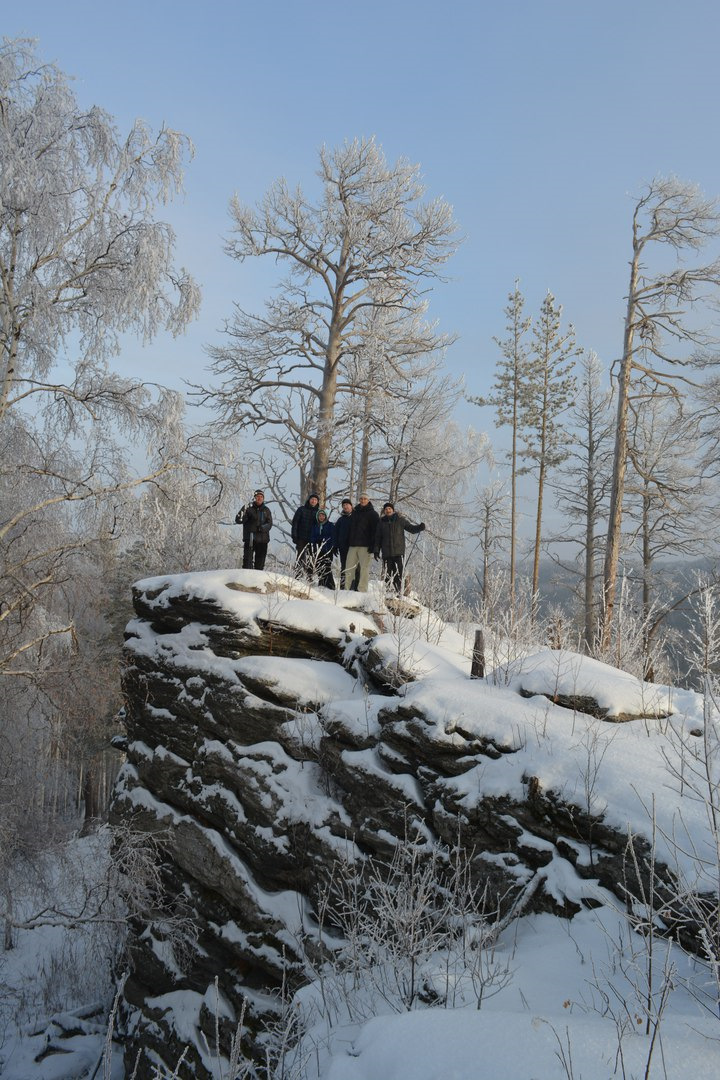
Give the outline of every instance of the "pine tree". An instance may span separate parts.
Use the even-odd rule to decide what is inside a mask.
[[[548,291],[542,305],[540,313],[533,327],[533,338],[528,384],[521,400],[520,417],[524,457],[533,464],[525,466],[522,471],[534,471],[537,477],[537,492],[532,584],[532,611],[534,620],[537,612],[545,485],[548,473],[568,458],[571,439],[569,431],[559,419],[572,404],[576,393],[576,380],[573,374],[574,358],[582,351],[576,346],[574,329],[571,324],[563,333],[562,328],[562,307],[556,304],[554,296]]]
[[[509,585],[511,618],[515,608],[517,550],[517,530],[518,510],[517,481],[520,470],[519,462],[520,416],[530,407],[527,398],[531,364],[529,347],[526,340],[532,321],[523,314],[525,301],[519,289],[519,282],[516,278],[514,291],[508,295],[509,304],[504,310],[507,319],[506,328],[509,335],[504,339],[493,338],[501,351],[502,359],[498,361],[495,374],[494,393],[488,397],[471,397],[471,401],[481,406],[493,406],[496,410],[496,427],[509,426],[511,431],[511,444],[507,456],[510,466],[510,580]]]

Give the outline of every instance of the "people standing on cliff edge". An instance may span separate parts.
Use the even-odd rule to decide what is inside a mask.
[[[251,569],[260,570],[264,569],[271,528],[273,524],[271,512],[264,502],[264,492],[258,488],[254,493],[253,500],[239,511],[235,519],[236,523],[242,525],[243,533],[243,569]]]
[[[351,515],[348,536],[348,551],[343,579],[343,589],[350,589],[353,585],[356,569],[359,568],[358,591],[367,592],[369,583],[369,572],[374,550],[375,535],[380,516],[372,505],[367,494],[363,492]]]
[[[319,507],[319,499],[317,494],[313,492],[302,506],[298,507],[293,517],[291,527],[291,538],[296,550],[296,572],[309,579],[312,577],[312,552],[309,546],[313,527],[316,523],[316,514]]]
[[[396,512],[392,502],[386,502],[377,525],[374,548],[375,559],[382,553],[383,577],[389,587],[394,589],[398,596],[402,595],[404,570],[405,542],[405,532],[417,534],[425,530],[426,526],[422,522],[416,525],[412,524],[401,514]]]

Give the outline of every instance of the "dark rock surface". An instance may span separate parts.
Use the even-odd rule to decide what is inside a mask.
[[[306,978],[306,950],[312,950],[318,890],[339,858],[388,855],[395,841],[418,832],[450,850],[460,844],[471,858],[474,873],[510,902],[554,857],[566,860],[581,877],[598,883],[621,898],[627,874],[627,836],[566,793],[549,789],[526,768],[519,783],[487,795],[473,778],[507,766],[522,748],[507,705],[507,729],[501,734],[477,720],[450,715],[442,728],[403,687],[411,675],[371,638],[380,624],[361,611],[343,609],[329,594],[308,614],[312,599],[298,587],[271,581],[268,575],[237,571],[234,576],[191,575],[142,583],[133,591],[137,619],[128,627],[124,679],[128,750],[112,808],[113,819],[161,836],[164,854],[163,877],[169,898],[179,903],[195,933],[184,940],[168,927],[166,912],[153,912],[132,933],[130,975],[125,988],[124,1027],[130,1072],[141,1049],[138,1078],[150,1077],[158,1059],[171,1071],[190,1040],[185,1076],[210,1076],[199,1032],[214,1040],[214,980],[222,1002],[221,1031],[231,1032],[244,1007],[249,1038],[277,1007],[274,997],[284,977],[295,987]],[[304,691],[239,660],[274,657],[281,677],[288,658],[315,662],[318,678]],[[533,891],[532,907],[568,916],[579,910],[578,899],[551,894],[541,886]],[[354,694],[345,709],[335,697],[351,674]],[[187,1038],[187,1012],[194,1009],[196,1038]],[[184,1022],[177,1021],[177,992],[184,992]],[[470,680],[467,662],[467,693],[479,695],[482,687]]]

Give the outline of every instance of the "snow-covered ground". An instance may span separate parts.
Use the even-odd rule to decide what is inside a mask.
[[[108,1055],[108,1069],[103,1072],[109,1006],[113,993],[112,965],[121,940],[114,923],[94,920],[99,911],[97,889],[106,883],[110,836],[106,829],[93,836],[79,837],[50,852],[31,870],[23,867],[23,879],[13,882],[13,913],[16,921],[31,920],[34,928],[14,930],[14,947],[0,953],[0,1077],[4,1080],[62,1080],[95,1076],[108,1080],[122,1079],[122,1064],[119,1052]]]
[[[523,918],[505,934],[496,959],[508,959],[512,972],[509,984],[481,1008],[427,1009],[407,1013],[378,1015],[361,1025],[336,1028],[320,1074],[324,1080],[548,1080],[552,1078],[607,1080],[614,1078],[666,1077],[670,1080],[716,1080],[720,1072],[720,1021],[703,1013],[681,984],[698,976],[688,958],[677,949],[660,948],[662,970],[672,970],[675,987],[656,1031],[646,1034],[641,961],[630,956],[639,943],[631,943],[621,914],[583,912],[570,922],[546,914]],[[620,949],[629,965],[624,972]],[[319,1075],[309,1068],[307,1077]]]

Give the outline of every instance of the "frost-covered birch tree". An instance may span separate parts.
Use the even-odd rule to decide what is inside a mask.
[[[5,41],[0,54],[0,423],[17,404],[34,399],[36,409],[51,401],[58,416],[97,418],[108,411],[132,421],[145,401],[140,386],[111,373],[106,362],[118,349],[120,334],[134,331],[147,341],[161,328],[179,334],[198,310],[199,295],[192,278],[172,265],[174,235],[169,225],[155,219],[154,210],[180,190],[184,162],[192,152],[188,138],[166,127],[155,134],[138,120],[126,137],[120,137],[110,116],[100,108],[81,109],[64,74],[56,66],[41,63],[28,41]]]
[[[101,785],[96,749],[107,746],[108,725],[117,707],[117,638],[109,619],[108,574],[123,521],[133,520],[138,483],[163,477],[178,463],[178,440],[168,452],[167,429],[179,425],[179,397],[117,373],[112,362],[126,334],[150,341],[160,330],[178,335],[198,310],[199,292],[189,275],[174,266],[174,232],[158,216],[159,209],[179,191],[191,147],[186,137],[165,127],[155,134],[140,121],[123,137],[103,108],[80,106],[66,75],[55,65],[42,63],[30,41],[5,39],[0,46],[0,691],[3,704],[0,776],[20,778],[18,790],[8,794],[18,814],[5,850],[13,851],[24,821],[29,844],[42,843],[47,828],[61,820],[75,827],[83,801],[90,816],[97,812]],[[129,467],[130,443],[136,457],[149,441],[155,449],[149,468]]]
[[[462,382],[446,373],[440,353],[414,352],[412,345],[422,338],[417,332],[417,318],[391,317],[384,311],[375,317],[365,342],[348,368],[348,376],[356,388],[339,407],[338,445],[347,447],[341,466],[349,475],[348,491],[370,490],[404,506],[405,512],[421,517],[437,511],[440,502],[446,524],[439,533],[453,533],[463,513],[462,498],[480,462],[487,457],[487,440],[472,429],[462,430],[450,419],[462,393]]]
[[[235,515],[252,488],[237,442],[217,440],[205,435],[195,437],[188,442],[181,428],[176,434],[176,455],[182,463],[156,482],[146,486],[135,503],[133,519],[126,530],[137,537],[131,554],[137,577],[211,569],[220,566],[240,565],[242,554],[242,530],[235,525]]]
[[[382,311],[414,318],[416,340],[404,344],[411,354],[434,352],[446,341],[422,316],[426,306],[426,292],[458,245],[452,209],[442,198],[425,201],[419,167],[402,159],[390,165],[374,139],[355,139],[334,149],[322,148],[319,163],[320,194],[315,202],[298,187],[292,190],[284,179],[276,181],[256,208],[243,205],[237,196],[231,202],[232,231],[225,250],[238,261],[269,256],[288,271],[275,296],[268,301],[263,316],[252,315],[238,307],[226,326],[227,343],[208,349],[219,384],[202,392],[205,400],[214,405],[224,428],[267,432],[274,427],[296,428],[301,414],[310,419],[311,431],[296,432],[297,438],[309,438],[313,446],[310,482],[324,501],[330,471],[337,457],[337,406],[339,396],[357,391],[347,366],[360,349],[372,314]]]
[[[67,574],[66,553],[89,546],[95,536],[112,534],[113,504],[140,479],[128,472],[120,436],[156,436],[166,415],[177,408],[172,395],[152,393],[142,381],[122,377],[110,366],[123,334],[136,333],[146,342],[162,329],[178,335],[198,310],[199,293],[192,279],[173,264],[174,236],[171,227],[156,218],[156,210],[178,192],[191,147],[186,137],[166,127],[155,133],[140,121],[122,138],[109,115],[99,107],[81,108],[63,71],[39,59],[31,41],[6,39],[0,47],[0,441],[0,570],[3,605],[0,614],[0,677],[34,671],[38,650],[50,635],[72,633],[72,624],[53,606],[58,586]],[[87,506],[100,532],[87,532]],[[80,513],[85,528],[77,530]]]
[[[349,478],[343,488],[358,495],[364,490],[373,489],[398,498],[398,490],[390,492],[385,477],[374,477],[374,464],[395,441],[399,427],[413,427],[407,420],[429,396],[450,393],[447,412],[458,399],[454,383],[442,373],[443,358],[439,350],[428,351],[426,347],[426,329],[422,315],[384,308],[370,310],[357,324],[359,344],[353,355],[348,355],[345,366],[347,383],[351,388],[339,403],[337,413],[336,440],[340,456],[338,463]]]
[[[555,545],[573,545],[579,552],[574,565],[561,556],[558,560],[563,570],[581,581],[578,587],[582,609],[582,633],[585,649],[592,654],[599,625],[599,587],[602,565],[602,547],[611,469],[613,423],[611,408],[612,395],[602,382],[602,366],[596,354],[590,351],[583,355],[578,366],[578,382],[576,400],[567,417],[572,436],[567,459],[557,470],[552,484],[557,506],[565,523],[561,533],[553,538]]]
[[[483,618],[487,617],[490,601],[492,580],[497,571],[498,554],[507,549],[509,516],[508,509],[508,497],[504,482],[495,480],[478,491],[474,501],[475,509],[471,519],[473,524],[472,535],[477,539],[481,568],[475,573],[480,587],[480,599]]]
[[[615,372],[617,387],[617,411],[613,470],[604,571],[604,604],[601,643],[605,650],[610,644],[621,547],[626,472],[632,416],[632,402],[638,380],[658,391],[679,395],[688,378],[684,371],[712,341],[698,317],[698,306],[709,297],[717,302],[720,279],[720,258],[698,264],[693,257],[720,234],[720,203],[705,198],[696,186],[673,177],[651,180],[634,206],[632,221],[632,243],[622,356]],[[673,258],[664,266],[657,264],[657,255],[668,251]]]
[[[634,402],[626,491],[626,516],[629,527],[624,542],[630,556],[636,555],[640,559],[641,603],[645,678],[653,680],[659,633],[670,613],[685,605],[695,591],[688,583],[677,580],[677,573],[685,560],[711,555],[718,537],[711,494],[702,474],[700,418],[692,412],[686,413],[672,394],[650,393]]]

